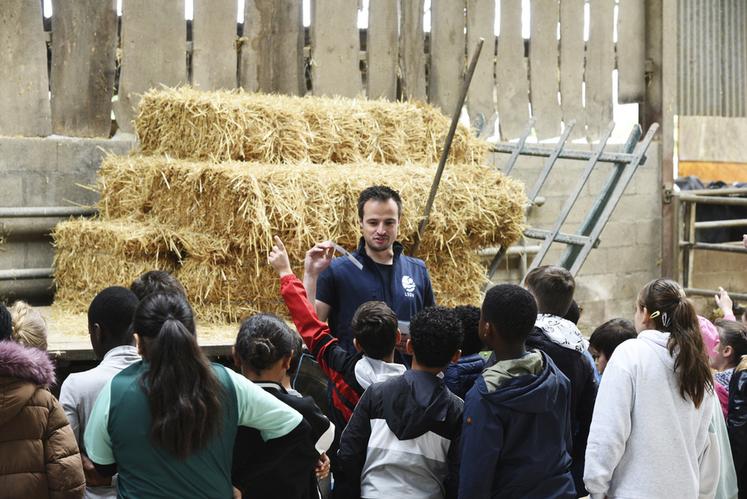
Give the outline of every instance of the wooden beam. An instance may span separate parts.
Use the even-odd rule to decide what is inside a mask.
[[[532,114],[536,120],[535,129],[539,140],[560,136],[561,108],[558,100],[559,86],[559,45],[557,37],[557,30],[559,18],[559,0],[532,0],[531,5],[530,75]]]
[[[236,31],[237,5],[235,0],[194,0],[193,37],[192,68],[192,84],[196,87],[205,90],[230,89],[237,88],[237,68]]]
[[[122,61],[118,99],[114,109],[119,128],[126,132],[134,133],[133,121],[137,105],[143,93],[152,88],[156,88],[162,85],[175,86],[187,82],[186,53],[186,22],[184,18],[184,0],[128,0],[123,3],[122,24]]]
[[[398,29],[398,0],[374,0],[369,3],[369,22],[367,34],[367,94],[369,99],[384,98],[391,100],[396,99],[399,34]]]
[[[496,107],[494,99],[495,87],[495,61],[496,39],[494,31],[495,13],[495,2],[482,0],[467,0],[467,45],[468,51],[475,46],[480,38],[484,38],[484,44],[469,91],[467,107],[473,129],[482,127],[481,136],[489,136],[493,134],[492,125],[496,116]]]
[[[275,0],[274,5],[272,33],[273,37],[272,50],[273,59],[272,68],[272,89],[276,92],[292,95],[304,95],[306,91],[306,81],[304,69],[304,58],[303,54],[304,42],[304,31],[302,15],[302,0]]]
[[[614,17],[614,0],[593,0],[590,4],[590,22],[589,41],[587,47],[586,70],[586,113],[587,137],[589,141],[598,140],[612,118],[613,105],[612,100],[612,72],[614,68],[614,44],[613,39]]]
[[[430,82],[429,86],[430,102],[441,109],[446,114],[452,113],[457,103],[461,86],[460,84],[465,66],[465,5],[464,0],[432,0],[431,9],[431,61],[429,78]]]
[[[37,1],[21,0],[4,0],[0,9],[0,66],[2,73],[0,80],[0,135],[13,136],[48,136],[51,132],[51,116],[49,96],[49,82],[47,70],[47,57],[42,18],[41,3]]]
[[[618,7],[618,30],[617,53],[618,83],[618,103],[634,103],[643,102],[645,95],[645,74],[646,54],[645,45],[646,41],[645,22],[646,8],[644,0],[623,0]]]
[[[401,0],[400,19],[400,69],[402,93],[402,99],[426,100],[425,75],[424,33],[423,28],[424,0]]]
[[[572,120],[576,120],[576,124],[570,136],[571,140],[586,137],[586,118],[583,105],[584,60],[585,55],[584,28],[583,23],[578,21],[584,19],[584,0],[561,0],[560,5],[560,28],[561,32],[560,49],[560,83],[562,118],[564,123],[568,123]]]
[[[313,0],[312,5],[312,25],[311,34],[312,56],[312,88],[314,95],[338,95],[348,97],[358,96],[362,90],[362,81],[359,66],[359,37],[357,23],[358,2],[347,0]]]
[[[501,139],[507,140],[519,137],[524,130],[529,118],[529,94],[526,60],[524,56],[524,40],[521,33],[522,17],[521,2],[514,0],[501,0],[500,33],[498,43],[496,68],[498,92],[498,107]]]

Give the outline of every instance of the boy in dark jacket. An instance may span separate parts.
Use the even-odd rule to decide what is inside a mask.
[[[389,498],[431,499],[456,496],[458,480],[458,437],[460,432],[463,401],[448,390],[438,375],[449,363],[458,359],[462,336],[460,323],[452,310],[441,307],[431,307],[418,312],[410,321],[410,336],[406,345],[406,353],[413,356],[412,368],[403,375],[371,386],[365,391],[342,435],[338,457],[338,466],[334,468],[335,484],[333,495],[334,499]]]
[[[456,395],[463,399],[485,367],[487,361],[478,353],[485,348],[478,334],[478,329],[480,314],[480,308],[473,306],[458,306],[453,309],[461,323],[464,337],[462,348],[462,355],[457,362],[449,365],[444,374],[444,380],[448,388]]]
[[[485,370],[468,393],[465,402],[459,485],[459,499],[510,498],[574,498],[576,492],[570,470],[571,427],[569,414],[570,388],[568,381],[545,352],[525,350],[525,341],[534,325],[537,314],[537,306],[531,294],[519,286],[506,284],[493,287],[487,293],[483,302],[479,331],[484,343],[495,352],[496,363]]]
[[[556,266],[541,266],[529,272],[525,278],[526,289],[534,296],[537,303],[538,314],[535,326],[525,341],[527,348],[540,350],[548,355],[570,382],[571,394],[571,415],[573,442],[572,451],[572,472],[577,489],[577,497],[587,496],[583,483],[584,456],[597,390],[597,386],[592,359],[586,357],[588,342],[572,322],[563,318],[572,304],[576,281],[566,269]]]

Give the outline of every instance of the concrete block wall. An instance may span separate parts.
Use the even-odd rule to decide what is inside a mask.
[[[125,154],[133,148],[135,143],[134,137],[123,135],[108,139],[85,139],[55,136],[42,138],[0,137],[0,207],[26,207],[92,205],[97,201],[97,193],[83,187],[95,184],[97,171],[103,157],[108,153]],[[51,268],[54,252],[46,233],[59,219],[50,218],[40,219],[22,218],[18,219],[0,219],[0,237],[5,241],[0,247],[0,269]],[[0,299],[12,300],[19,296],[30,298],[47,295],[52,284],[51,279],[36,279],[25,281],[0,281]]]
[[[592,251],[578,275],[576,298],[583,309],[580,326],[587,335],[599,324],[612,317],[625,317],[632,320],[637,293],[644,284],[660,275],[661,269],[660,229],[661,225],[661,188],[659,160],[659,143],[653,143],[647,154],[647,161],[637,171],[601,236],[600,245]],[[570,192],[575,187],[585,166],[584,162],[559,160],[540,194],[546,198],[545,204],[532,210],[528,219],[529,226],[550,229]],[[609,164],[599,164],[589,180],[562,231],[574,234],[584,217],[593,204],[613,166]],[[543,158],[521,158],[512,175],[531,185],[542,167]],[[521,278],[516,259],[506,261],[494,280],[497,282],[518,282]],[[566,245],[556,243],[543,263],[556,264]],[[505,154],[496,158],[499,166],[508,159]],[[539,244],[539,240],[527,240],[528,245]],[[574,149],[585,146],[573,144]]]

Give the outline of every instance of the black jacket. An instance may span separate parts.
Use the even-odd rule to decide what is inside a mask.
[[[326,434],[331,442],[330,422],[322,413],[311,397],[300,397],[290,394],[278,383],[256,382],[259,386],[300,413],[311,428],[310,432],[299,433],[295,430],[286,436],[264,442],[258,430],[239,426],[235,442],[232,472],[232,483],[241,490],[243,497],[254,499],[268,498],[308,499],[319,498],[316,477],[314,471],[319,458],[319,452],[316,445],[321,437]]]
[[[591,364],[580,352],[560,345],[549,339],[539,328],[535,327],[527,339],[526,346],[527,350],[536,349],[546,353],[552,360],[557,367],[570,381],[571,392],[570,411],[573,435],[571,456],[573,461],[573,475],[578,491],[579,497],[585,496],[586,492],[583,488],[583,466],[586,447],[597,391],[597,386]]]
[[[335,499],[359,499],[361,495],[396,498],[456,497],[458,482],[458,439],[461,429],[463,401],[448,390],[442,379],[428,373],[410,370],[401,376],[371,386],[364,392],[342,436],[335,470],[335,487],[332,494]]]
[[[739,498],[747,498],[747,370],[733,372],[729,386],[729,410],[727,420],[727,425],[733,459],[737,475],[739,490]]]

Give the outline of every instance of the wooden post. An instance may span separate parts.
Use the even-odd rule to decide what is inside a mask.
[[[432,0],[431,9],[431,54],[429,96],[429,101],[446,112],[453,110],[459,97],[459,82],[465,66],[465,5],[463,0]]]
[[[312,59],[312,89],[314,95],[338,95],[348,97],[357,97],[362,92],[362,81],[359,65],[359,55],[360,47],[357,20],[358,2],[347,0],[313,0],[312,5],[312,27],[311,31]]]
[[[587,46],[586,71],[586,113],[587,135],[589,141],[598,140],[606,126],[612,119],[612,72],[614,68],[614,44],[613,39],[614,17],[614,0],[595,0],[590,3],[590,23],[589,40]]]
[[[644,0],[626,0],[619,3],[618,9],[618,30],[617,53],[618,81],[618,103],[635,103],[644,101],[645,89],[645,75],[646,53],[645,47],[646,37],[646,23],[641,21],[646,17],[646,9]]]
[[[521,2],[514,0],[501,0],[501,15],[500,24],[501,28],[498,43],[496,69],[498,93],[498,107],[501,139],[506,140],[516,138],[521,135],[529,118],[527,65],[524,55],[524,41],[521,31],[521,17],[522,13]]]
[[[533,0],[531,4],[530,76],[531,90],[532,115],[537,119],[535,127],[539,139],[555,137],[560,136],[561,109],[558,101],[559,83],[558,74],[559,45],[557,38],[557,28],[559,16],[559,0]]]
[[[665,194],[673,189],[674,179],[674,131],[675,123],[674,118],[677,111],[677,59],[678,15],[677,0],[661,0],[662,10],[661,34],[662,38],[661,67],[662,123],[661,140],[662,145],[661,168],[661,179],[663,191],[662,214],[662,275],[666,277],[673,277],[677,249],[673,245],[674,235],[678,229],[674,226],[673,203],[667,202],[668,196]]]
[[[398,29],[398,0],[373,0],[369,5],[369,22],[367,34],[367,95],[369,99],[384,98],[391,100],[396,99],[397,74],[399,36]]]
[[[584,0],[561,0],[560,5],[560,27],[561,31],[560,64],[560,84],[562,115],[563,122],[568,123],[572,120],[576,120],[576,125],[569,136],[571,140],[586,137],[586,119],[583,106],[582,94],[584,75],[584,58],[585,44],[583,36],[583,23],[578,21],[584,18]]]
[[[194,0],[192,69],[192,83],[195,87],[205,90],[232,89],[237,87],[237,69],[236,30],[237,5],[235,0]]]
[[[495,61],[496,39],[494,31],[495,11],[495,2],[482,0],[467,0],[467,47],[473,47],[481,37],[486,41],[475,70],[475,76],[469,90],[467,106],[473,130],[482,127],[481,136],[486,137],[493,135],[494,121],[496,117],[496,107],[494,99],[495,87]]]
[[[13,136],[45,136],[51,133],[51,114],[48,94],[49,86],[46,49],[43,29],[41,3],[33,0],[3,0],[0,10],[0,66],[2,73],[0,77],[0,135]]]
[[[400,66],[402,98],[426,101],[425,74],[424,34],[423,26],[424,0],[401,0],[400,19]]]

